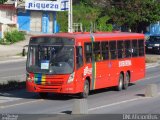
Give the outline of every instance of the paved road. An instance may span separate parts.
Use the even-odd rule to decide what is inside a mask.
[[[8,81],[15,81],[13,80],[20,81],[24,81],[25,79],[25,72],[26,74],[25,65],[25,60],[23,60],[16,62],[17,61],[12,62],[0,63],[0,83],[2,83]]]
[[[104,89],[96,91],[91,93],[87,100],[88,100],[89,113],[92,114],[99,113],[97,114],[108,113],[160,113],[160,96],[155,98],[146,98],[143,96],[145,89],[146,85],[153,83],[157,84],[158,86],[158,90],[160,93],[160,66],[148,66],[147,68],[146,78],[130,86],[126,91],[124,90],[120,92],[115,91],[112,89]],[[74,100],[77,97],[67,96],[59,96],[52,94],[51,93],[49,97],[47,100],[41,99],[39,98],[38,94],[33,93],[29,93],[24,90],[20,90],[22,91],[14,91],[10,92],[0,93],[0,113],[4,113],[25,114],[57,114],[71,113]],[[22,68],[17,66],[16,70],[20,70],[24,75],[23,67]],[[19,62],[18,64],[24,65],[24,62]],[[15,69],[14,73],[12,70],[11,74],[17,73]],[[4,69],[5,71],[5,65],[2,65]],[[6,69],[6,74],[9,73]],[[14,65],[16,65],[15,62]]]

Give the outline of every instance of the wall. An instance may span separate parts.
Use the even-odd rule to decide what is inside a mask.
[[[26,31],[30,31],[30,11],[26,11],[21,9],[18,9],[18,24],[19,30]]]

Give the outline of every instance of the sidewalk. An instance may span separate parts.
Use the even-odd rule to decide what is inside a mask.
[[[25,59],[25,58],[21,56],[23,48],[23,46],[27,45],[29,44],[29,40],[31,36],[42,35],[45,33],[36,33],[32,32],[34,33],[29,33],[29,34],[25,36],[26,40],[22,41],[19,42],[11,45],[0,45],[0,62],[2,61],[6,61],[10,60],[13,61],[11,60]]]
[[[26,40],[22,41],[19,42],[11,45],[0,45],[0,58],[5,57],[11,56],[15,56],[23,52],[22,51],[24,45],[28,45],[30,36],[26,36]]]
[[[8,62],[13,61],[25,60],[27,58],[25,57],[24,57],[20,54],[22,54],[23,45],[24,46],[29,44],[29,40],[31,36],[27,35],[26,38],[26,40],[18,42],[19,43],[15,43],[11,45],[0,45],[0,63],[4,63]]]

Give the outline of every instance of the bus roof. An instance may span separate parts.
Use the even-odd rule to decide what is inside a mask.
[[[60,37],[71,38],[81,40],[85,39],[83,40],[89,39],[91,38],[91,34],[93,35],[95,39],[109,39],[107,40],[112,39],[110,40],[115,39],[131,39],[129,38],[134,39],[138,38],[140,39],[144,39],[144,34],[137,33],[123,32],[98,32],[94,33],[84,32],[85,33],[81,32],[76,32],[78,33],[64,33],[48,34],[36,36],[31,37],[33,38],[42,37]]]

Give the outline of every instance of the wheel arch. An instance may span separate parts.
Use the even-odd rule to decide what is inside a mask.
[[[129,69],[128,71],[127,69],[126,74],[128,73],[130,78],[129,81],[130,84],[131,80],[131,73]]]

